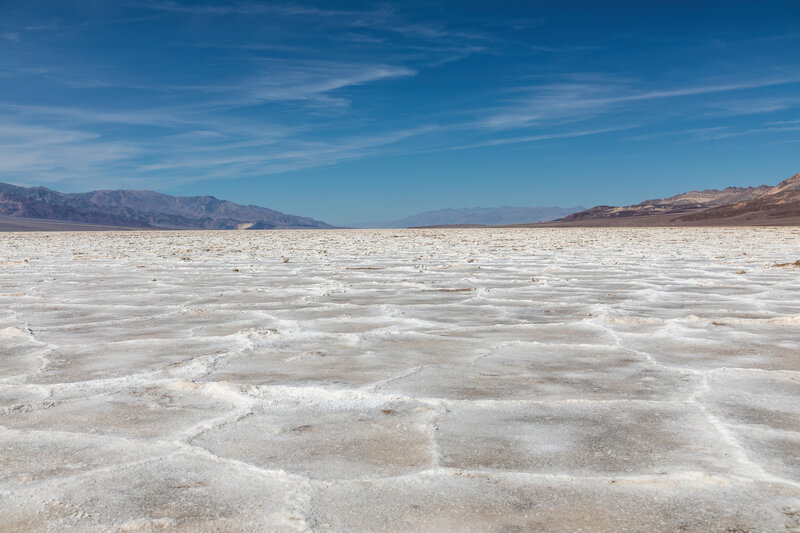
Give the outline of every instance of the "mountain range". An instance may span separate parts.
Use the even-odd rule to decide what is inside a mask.
[[[328,224],[311,218],[296,216],[253,205],[242,205],[208,196],[180,197],[148,191],[124,190],[101,190],[84,193],[62,193],[41,187],[29,188],[0,183],[0,228],[15,229],[101,229],[120,228],[181,229],[285,229],[306,228],[310,229],[331,228]]]
[[[49,230],[145,229],[280,229],[299,228],[314,229],[333,228],[328,224],[311,218],[292,215],[253,205],[242,205],[208,196],[180,197],[148,191],[124,190],[101,190],[84,193],[62,193],[41,187],[29,188],[0,183],[0,231]],[[422,213],[385,225],[391,228],[445,226],[656,226],[683,225],[800,225],[800,172],[775,186],[731,187],[720,190],[691,191],[666,198],[647,200],[638,204],[618,207],[602,205],[588,209],[551,207],[511,207],[446,209]]]
[[[800,224],[800,172],[772,187],[764,185],[756,187],[731,187],[721,190],[693,191],[662,199],[647,200],[638,204],[620,207],[602,205],[566,216],[554,222],[554,225],[676,225],[787,225]]]

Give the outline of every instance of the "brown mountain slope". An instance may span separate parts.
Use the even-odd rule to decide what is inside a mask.
[[[560,226],[572,225],[581,226],[659,226],[684,225],[800,225],[800,173],[772,187],[766,186],[741,188],[731,187],[721,190],[693,191],[663,199],[648,200],[639,204],[621,207],[599,206],[569,216],[547,225]]]
[[[784,181],[753,198],[726,205],[719,206],[679,216],[675,221],[688,222],[733,219],[744,221],[752,220],[762,222],[772,220],[778,221],[788,218],[800,217],[800,172],[794,176]]]
[[[764,196],[773,195],[787,191],[800,191],[800,173],[798,173],[775,186],[765,193]]]
[[[604,218],[633,217],[682,213],[749,200],[758,196],[770,190],[769,186],[763,185],[759,187],[729,187],[723,190],[714,190],[692,191],[662,199],[650,199],[635,205],[619,207],[611,206],[599,206],[558,219],[564,221],[571,221]]]

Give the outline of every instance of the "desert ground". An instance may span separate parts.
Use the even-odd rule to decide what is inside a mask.
[[[511,531],[752,532],[800,531],[800,267],[800,228],[584,228],[232,232],[0,233],[0,531]]]

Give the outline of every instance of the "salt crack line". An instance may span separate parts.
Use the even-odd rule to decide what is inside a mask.
[[[641,355],[654,365],[670,370],[694,375],[698,379],[695,391],[684,402],[695,405],[704,415],[715,429],[727,446],[730,453],[743,468],[751,473],[752,477],[763,481],[776,482],[800,487],[800,482],[774,475],[767,471],[763,465],[750,458],[745,447],[741,444],[727,425],[710,411],[708,407],[699,399],[712,390],[708,380],[708,371],[689,368],[672,366],[661,363],[650,353],[624,347],[623,336],[611,329],[611,334],[618,339],[621,348]]]
[[[211,461],[223,464],[232,467],[239,472],[253,474],[272,482],[276,481],[286,483],[290,489],[285,494],[289,520],[300,531],[311,531],[316,522],[309,508],[311,500],[312,480],[308,477],[300,474],[288,472],[282,469],[268,469],[235,459],[218,455],[203,447],[181,441],[173,441],[175,447],[181,450]]]
[[[419,373],[429,365],[419,365],[393,376],[366,386],[362,390],[372,391],[376,392],[385,385]]]

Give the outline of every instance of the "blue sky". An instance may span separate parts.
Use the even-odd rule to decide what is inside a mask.
[[[95,1],[0,0],[0,181],[72,191],[106,188],[151,189],[179,195],[209,194],[242,203],[252,203],[345,225],[396,219],[424,210],[467,206],[625,204],[699,188],[776,183],[800,170],[800,7],[797,1],[541,2],[241,2],[163,0]]]

